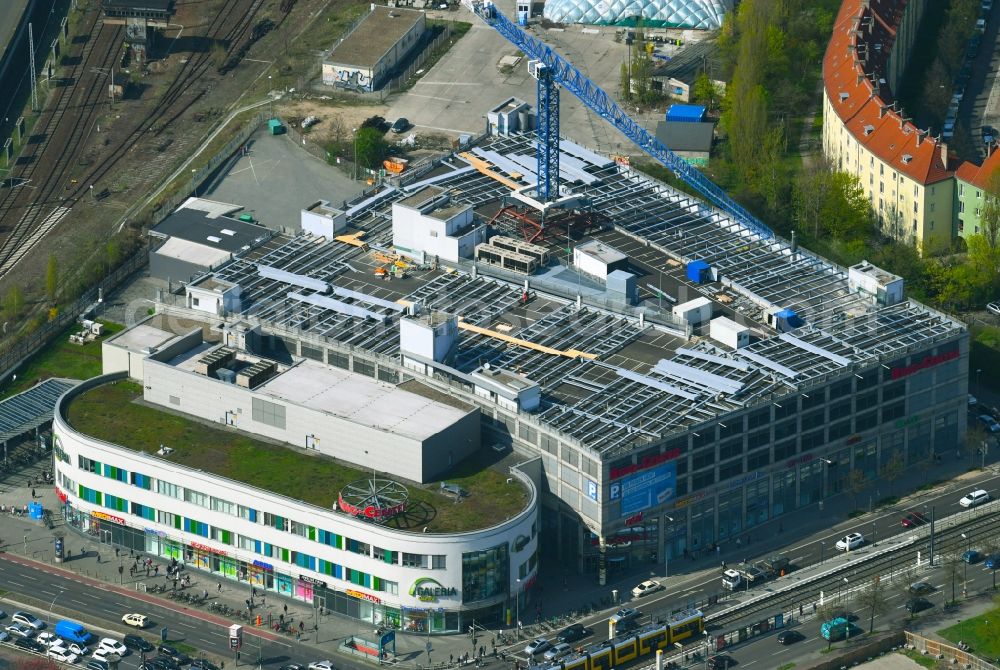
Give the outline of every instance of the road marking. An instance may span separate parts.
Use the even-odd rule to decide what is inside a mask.
[[[26,586],[25,585],[13,580],[8,579],[7,582],[14,585],[24,588]]]
[[[85,606],[88,604],[84,602],[79,600],[74,599],[70,599],[70,602]]]
[[[178,622],[178,626],[179,625],[194,629],[197,627],[195,626],[190,624],[183,620],[182,620]]]
[[[472,131],[450,128],[438,127],[426,125],[418,124],[414,124],[414,127],[424,128],[434,130],[445,132],[460,133],[467,133]]]
[[[458,86],[471,86],[482,87],[482,82],[454,82],[444,81],[440,82],[420,80],[415,84],[416,86],[423,85],[435,85]]]

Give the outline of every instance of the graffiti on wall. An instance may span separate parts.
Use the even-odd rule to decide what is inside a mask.
[[[339,88],[358,91],[372,91],[372,85],[371,78],[367,75],[355,69],[335,68],[334,75],[333,85]]]

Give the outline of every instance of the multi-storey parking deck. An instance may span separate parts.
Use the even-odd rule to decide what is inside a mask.
[[[489,439],[541,457],[553,510],[558,499],[565,513],[543,514],[543,523],[573,539],[554,549],[589,569],[699,549],[843,490],[851,470],[873,477],[897,456],[910,466],[955,448],[965,427],[967,333],[961,324],[914,301],[860,288],[854,273],[778,239],[765,239],[704,203],[592,153],[575,157],[572,208],[605,222],[569,239],[554,234],[548,238],[549,265],[527,278],[475,261],[409,263],[405,276],[387,278],[377,270],[391,256],[393,204],[431,184],[449,194],[449,207],[471,205],[475,223],[489,223],[501,209],[520,202],[511,186],[532,186],[518,157],[534,155],[533,137],[513,136],[494,139],[476,155],[477,165],[452,155],[415,181],[385,188],[348,208],[348,226],[365,232],[368,249],[307,236],[281,237],[217,270],[216,277],[241,287],[242,308],[225,319],[251,322],[284,338],[287,352],[354,369],[388,371],[397,379],[432,373],[425,382],[480,405]],[[457,315],[458,335],[446,359],[405,366],[399,326],[412,312]],[[570,266],[570,248],[593,238],[623,253],[638,284],[638,305],[611,298],[603,282]],[[706,324],[689,323],[671,312],[673,304],[704,297],[713,317],[724,316],[749,331],[749,344],[735,350],[714,339]],[[503,402],[495,387],[477,387],[484,369],[505,371],[538,386],[541,400],[528,411]],[[303,278],[283,280],[259,267],[274,268]],[[693,264],[711,270],[704,280],[689,276]],[[325,297],[309,286],[316,280],[331,292]]]

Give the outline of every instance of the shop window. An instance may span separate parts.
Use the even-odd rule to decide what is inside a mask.
[[[507,542],[492,548],[480,551],[463,553],[462,560],[462,595],[463,603],[468,603],[480,601],[506,593],[510,577],[508,549]]]
[[[432,555],[432,569],[446,569],[446,563],[447,555]]]

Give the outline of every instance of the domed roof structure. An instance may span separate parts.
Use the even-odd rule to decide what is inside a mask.
[[[661,27],[672,27],[713,30],[721,27],[724,14],[732,8],[734,0],[546,0],[543,16],[556,23],[579,23],[603,25],[632,24],[637,16],[642,18],[643,25]]]

